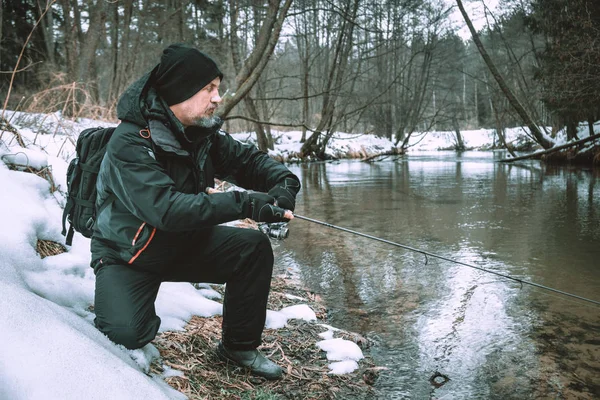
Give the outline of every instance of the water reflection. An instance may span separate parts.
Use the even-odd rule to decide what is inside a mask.
[[[512,398],[578,395],[600,389],[592,383],[599,367],[599,309],[545,294],[486,273],[442,261],[426,260],[422,255],[303,221],[293,221],[290,238],[279,249],[280,268],[289,267],[290,259],[303,282],[327,301],[332,324],[379,339],[373,353],[378,363],[391,369],[376,383],[384,398]],[[346,162],[292,166],[303,182],[296,213],[515,276],[592,298],[600,299],[600,249],[596,243],[600,235],[600,190],[598,173],[567,168],[546,168],[534,162],[511,165],[494,163],[498,153],[461,153],[425,153],[395,162],[376,163]],[[562,340],[573,344],[566,351],[581,352],[572,363],[559,363],[553,340]],[[437,389],[429,380],[438,371],[451,379]],[[573,370],[583,383],[574,386]]]

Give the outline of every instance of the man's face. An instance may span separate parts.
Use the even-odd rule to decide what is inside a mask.
[[[202,89],[190,98],[178,104],[170,106],[171,110],[184,126],[197,126],[210,128],[216,126],[221,120],[213,114],[216,108],[221,101],[218,91],[221,79],[217,77]]]

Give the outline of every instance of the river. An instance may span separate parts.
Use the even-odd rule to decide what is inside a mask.
[[[368,352],[377,365],[384,367],[374,386],[379,399],[453,399],[600,398],[600,308],[475,269],[298,219],[290,222],[290,237],[276,249],[276,272],[286,271],[295,274],[304,286],[322,297],[328,309],[328,324],[365,335],[373,343]],[[600,301],[600,171],[545,166],[534,160],[514,165],[495,162],[505,155],[500,152],[422,152],[396,160],[367,163],[355,161],[293,165],[289,168],[300,177],[303,185],[296,210],[298,214],[470,264]]]

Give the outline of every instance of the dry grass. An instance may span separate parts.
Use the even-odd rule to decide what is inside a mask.
[[[368,356],[359,362],[359,369],[351,374],[337,376],[329,374],[327,355],[314,344],[321,338],[317,335],[327,330],[317,324],[298,320],[290,320],[287,327],[276,330],[268,329],[264,331],[261,351],[285,370],[284,379],[277,381],[270,381],[250,375],[246,370],[222,362],[216,354],[215,349],[221,334],[221,317],[205,318],[193,317],[184,332],[164,332],[153,341],[161,353],[161,365],[153,364],[153,373],[162,373],[165,366],[184,372],[185,376],[173,376],[164,379],[173,387],[193,399],[360,399],[373,398],[376,394],[371,386],[377,378],[379,368],[375,367]],[[273,282],[268,309],[278,309],[300,302],[287,297],[286,293],[306,299],[302,302],[310,305],[322,323],[326,315],[326,310],[319,302],[319,298],[281,278],[276,278]],[[336,332],[336,336],[354,341],[366,352],[369,346],[369,341],[359,335],[346,332]],[[214,286],[215,290],[222,292],[222,286]]]
[[[46,82],[45,86],[46,88],[32,95],[24,101],[24,111],[35,113],[53,113],[60,109],[62,115],[68,116],[74,119],[79,118],[86,118],[102,120],[115,120],[116,112],[116,101],[106,106],[98,105],[97,96],[93,93],[97,91],[93,84],[69,81],[66,73],[53,71],[50,72],[46,71],[43,75]]]
[[[61,254],[66,252],[66,248],[62,244],[55,242],[47,240],[38,239],[37,241],[36,250],[42,259],[46,257]]]

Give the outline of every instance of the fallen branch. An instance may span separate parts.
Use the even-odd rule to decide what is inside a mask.
[[[565,149],[576,146],[580,144],[600,138],[600,134],[596,134],[580,140],[562,145],[554,147],[544,151],[536,152],[526,155],[513,158],[507,158],[498,161],[500,162],[510,162],[517,161],[534,158],[549,154]]]
[[[376,161],[382,161],[382,160],[387,158],[390,156],[396,156],[403,155],[404,151],[400,149],[394,148],[393,149],[387,152],[381,153],[376,154],[368,157],[362,160],[364,162],[371,162],[376,159],[380,157],[383,157],[380,159]]]

